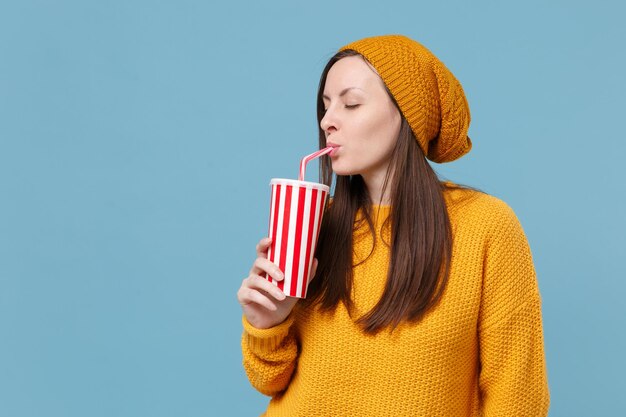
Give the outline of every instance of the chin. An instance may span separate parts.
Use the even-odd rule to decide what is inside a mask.
[[[337,164],[332,164],[332,168],[333,172],[337,175],[345,176],[354,175],[356,174],[356,172],[345,167],[343,167]]]

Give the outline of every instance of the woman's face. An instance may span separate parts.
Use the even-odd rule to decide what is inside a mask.
[[[323,93],[323,99],[325,114],[320,123],[326,137],[327,146],[336,147],[330,154],[333,171],[338,175],[362,175],[366,181],[376,178],[384,178],[401,125],[401,115],[389,96],[381,79],[372,67],[360,56],[352,56],[341,59],[332,66],[328,73]]]

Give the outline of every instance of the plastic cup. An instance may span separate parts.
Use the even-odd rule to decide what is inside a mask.
[[[269,237],[273,239],[268,252],[268,259],[279,267],[285,276],[284,280],[276,281],[270,277],[266,277],[289,297],[305,298],[319,232],[323,216],[326,199],[330,188],[326,185],[312,182],[275,178],[270,181],[271,191],[270,217],[269,224]]]

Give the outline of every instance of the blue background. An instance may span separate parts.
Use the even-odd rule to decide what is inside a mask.
[[[472,108],[472,153],[455,163],[435,166],[442,177],[482,189],[506,201],[518,214],[533,250],[543,302],[545,344],[552,401],[550,416],[626,415],[625,353],[626,227],[624,107],[626,63],[624,2],[541,1],[343,2],[238,2],[214,4],[206,1],[1,1],[0,5],[0,416],[258,416],[268,399],[252,390],[242,369],[239,343],[241,325],[236,293],[253,260],[256,241],[266,234],[270,177],[296,177],[300,157],[316,149],[315,93],[321,68],[339,46],[365,36],[400,32],[422,42],[444,61],[462,83]],[[306,178],[316,180],[314,166]]]

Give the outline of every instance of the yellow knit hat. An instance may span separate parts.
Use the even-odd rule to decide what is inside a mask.
[[[394,98],[416,137],[421,148],[428,159],[438,163],[454,161],[469,152],[472,146],[471,140],[467,135],[470,119],[469,107],[462,86],[445,65],[426,48],[417,42],[400,35],[387,35],[362,39],[340,48],[340,51],[351,49],[359,53],[375,68]]]

